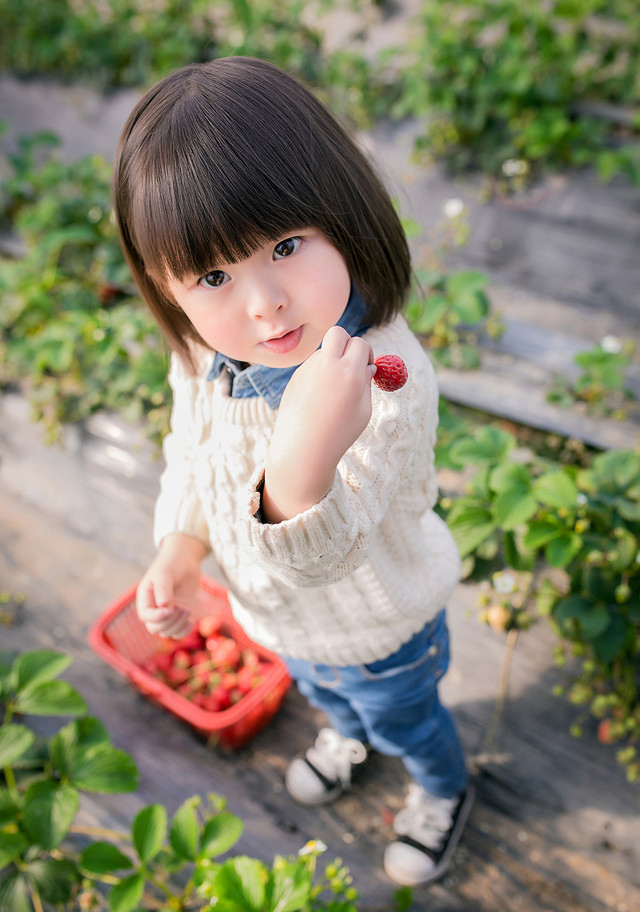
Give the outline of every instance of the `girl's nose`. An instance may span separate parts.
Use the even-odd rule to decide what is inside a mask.
[[[277,283],[259,280],[254,283],[248,292],[248,310],[251,317],[258,319],[269,319],[286,307],[287,297],[283,288]]]

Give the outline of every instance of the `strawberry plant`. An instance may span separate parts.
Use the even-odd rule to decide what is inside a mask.
[[[444,367],[465,370],[477,369],[480,365],[481,356],[477,343],[477,334],[484,329],[491,335],[497,335],[501,330],[498,319],[491,312],[491,305],[485,290],[488,283],[488,277],[482,273],[474,271],[462,271],[450,274],[418,270],[418,279],[421,287],[414,289],[406,308],[406,316],[414,332],[424,337],[424,341],[434,361]]]
[[[59,437],[62,422],[75,421],[107,407],[135,421],[145,416],[149,435],[159,439],[168,427],[170,395],[166,378],[168,357],[158,330],[135,292],[119,246],[111,213],[109,164],[98,156],[90,156],[69,165],[50,155],[41,160],[43,138],[23,143],[22,150],[11,158],[13,178],[7,182],[4,210],[11,218],[24,249],[21,257],[0,256],[0,384],[20,383],[32,406],[34,417],[45,425],[49,441]]]
[[[589,413],[609,415],[622,419],[626,417],[628,401],[638,398],[626,382],[626,373],[631,364],[635,346],[631,340],[624,342],[612,336],[606,336],[592,349],[578,353],[573,361],[580,369],[579,375],[574,381],[562,376],[556,376],[547,396],[547,401],[564,406],[570,405],[577,401],[584,402]]]
[[[634,113],[624,126],[595,112],[607,106],[629,106],[633,112],[637,103],[640,21],[637,6],[624,0],[533,0],[525,5],[519,0],[450,0],[422,5],[412,35],[412,55],[402,72],[402,95],[396,107],[397,116],[418,118],[424,125],[417,147],[456,170],[475,166],[493,175],[511,192],[512,179],[531,178],[545,169],[595,165],[604,180],[621,173],[636,181],[640,180],[640,158],[636,142],[639,124]]]
[[[566,690],[569,699],[598,718],[612,719],[607,738],[620,741],[619,760],[625,765],[629,780],[640,779],[640,766],[636,745],[640,738],[640,701],[637,672],[640,643],[640,454],[628,450],[596,454],[589,467],[560,466],[516,447],[516,438],[500,428],[485,426],[472,435],[456,437],[447,451],[449,465],[476,467],[464,495],[443,502],[449,525],[459,545],[467,574],[483,579],[506,567],[515,587],[501,593],[495,578],[490,593],[482,592],[484,617],[490,623],[487,607],[495,605],[494,626],[525,628],[532,621],[527,608],[547,617],[561,641],[557,659],[562,662],[567,652],[580,660],[582,667]],[[572,731],[581,733],[581,720],[577,720]],[[533,573],[534,581],[518,582]]]
[[[60,850],[71,831],[83,791],[103,793],[133,791],[137,786],[137,769],[129,755],[113,746],[103,726],[96,718],[86,715],[87,707],[83,698],[66,682],[58,679],[72,660],[63,654],[41,649],[14,657],[3,655],[0,661],[0,705],[3,717],[0,729],[0,908],[20,912],[29,912],[64,903],[77,893],[83,880],[82,869]],[[39,738],[24,721],[24,716],[77,716],[49,739]]]
[[[339,858],[317,871],[319,857],[327,848],[320,840],[310,840],[295,856],[276,855],[271,865],[245,855],[229,855],[244,830],[241,819],[228,811],[224,799],[216,795],[188,797],[171,818],[162,804],[146,805],[134,816],[129,833],[85,827],[77,821],[81,793],[131,792],[138,786],[138,773],[132,757],[112,745],[104,726],[94,717],[86,715],[87,706],[81,695],[60,677],[72,659],[55,651],[39,650],[16,655],[3,653],[0,660],[0,909],[15,912],[106,910],[110,912],[154,912],[160,910],[240,909],[257,912],[356,912],[357,893],[348,870]],[[48,738],[37,734],[26,718],[60,715],[76,717]]]

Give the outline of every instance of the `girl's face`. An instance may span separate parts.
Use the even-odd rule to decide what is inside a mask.
[[[202,338],[215,350],[237,361],[279,368],[296,366],[306,360],[320,345],[327,330],[340,319],[348,302],[350,291],[350,277],[343,257],[320,230],[311,227],[264,246],[247,258],[235,264],[217,263],[205,276],[188,276],[180,281],[173,279],[168,282],[168,292],[190,320]]]

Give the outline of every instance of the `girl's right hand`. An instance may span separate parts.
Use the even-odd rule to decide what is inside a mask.
[[[339,461],[368,425],[372,411],[371,381],[375,371],[373,353],[370,344],[361,337],[351,337],[342,327],[334,326],[326,332],[321,346],[294,373],[283,394],[267,458],[262,503],[262,514],[267,522],[278,522],[288,519],[318,503],[330,490]]]
[[[136,607],[139,618],[151,634],[178,639],[188,634],[193,624],[191,613],[195,604],[201,572],[201,562],[207,552],[205,545],[197,539],[184,534],[171,534],[164,539],[157,555],[140,582],[136,595]]]

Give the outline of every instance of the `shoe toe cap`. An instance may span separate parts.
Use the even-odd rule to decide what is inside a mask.
[[[392,842],[387,846],[384,856],[384,865],[387,875],[394,881],[402,885],[413,886],[426,883],[433,878],[435,871],[435,863],[431,857],[413,846],[400,842]]]
[[[290,764],[286,773],[286,788],[291,797],[299,803],[312,805],[324,803],[327,799],[327,788],[310,767],[302,758],[296,758]]]

